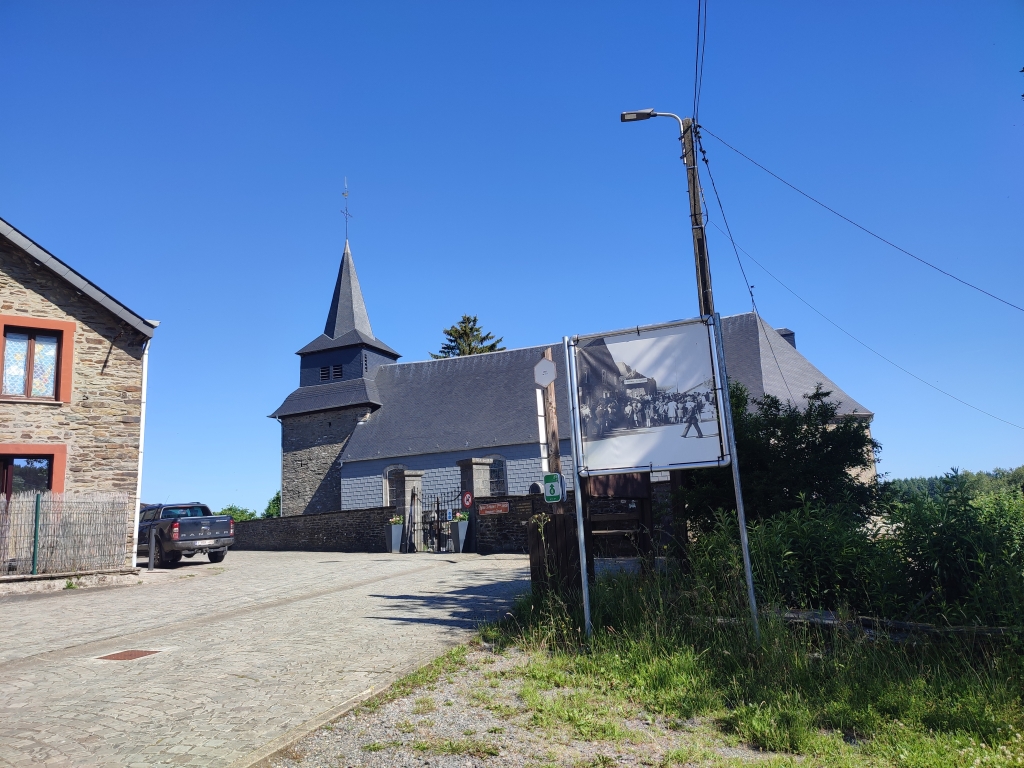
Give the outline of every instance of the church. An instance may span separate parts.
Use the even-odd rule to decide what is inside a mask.
[[[471,489],[479,496],[525,496],[547,469],[544,412],[532,371],[547,347],[552,347],[559,381],[566,381],[560,339],[546,345],[476,355],[415,362],[399,362],[400,353],[374,336],[347,239],[323,332],[299,351],[299,385],[270,416],[281,424],[282,516],[405,505],[410,493],[423,500]],[[785,400],[800,399],[820,382],[841,404],[840,413],[869,419],[873,416],[797,351],[793,331],[773,328],[752,312],[722,318],[723,342],[729,377],[744,384],[754,398],[770,394]],[[571,490],[572,474],[567,398],[564,387],[556,387],[562,467]]]

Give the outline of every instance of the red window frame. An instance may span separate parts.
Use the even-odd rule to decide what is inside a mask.
[[[76,324],[74,322],[7,315],[0,315],[0,367],[4,358],[7,331],[27,333],[33,337],[37,335],[56,335],[58,339],[58,349],[54,401],[67,403],[71,401],[71,394]],[[29,395],[14,395],[0,394],[0,398],[24,400],[51,400],[49,397],[42,398]],[[27,367],[28,372],[26,390],[30,392],[30,386],[33,344],[31,346]]]
[[[63,444],[22,444],[0,443],[0,458],[3,462],[4,468],[2,480],[4,485],[0,489],[0,495],[6,495],[9,483],[6,467],[8,461],[18,458],[50,458],[50,467],[49,490],[54,493],[63,493],[65,489],[65,478],[67,458],[67,446]]]

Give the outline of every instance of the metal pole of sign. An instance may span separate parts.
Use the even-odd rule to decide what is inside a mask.
[[[148,558],[148,571],[154,571],[155,547],[155,540],[156,526],[152,524],[149,529]]]
[[[32,575],[38,575],[38,549],[41,511],[41,494],[37,493],[35,499],[34,530],[33,550],[32,561]]]
[[[729,385],[722,339],[720,315],[716,312],[712,317],[719,377],[721,382],[721,406],[723,415],[735,492],[740,540],[752,622],[756,641],[760,642],[759,622],[750,557],[745,513],[740,478],[729,391]]]
[[[578,541],[580,559],[582,594],[586,637],[592,636],[592,630],[588,576],[588,562],[585,539],[581,480],[579,472],[581,451],[579,449],[580,433],[578,403],[578,392],[575,360],[570,348],[570,340],[567,336],[563,338],[567,376],[567,390],[570,412],[571,427],[570,431],[574,476],[574,492]]]

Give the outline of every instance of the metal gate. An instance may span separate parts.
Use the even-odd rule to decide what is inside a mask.
[[[456,548],[451,536],[450,523],[453,516],[460,508],[461,491],[456,490],[421,498],[413,497],[409,517],[409,524],[406,531],[406,552],[454,552]]]

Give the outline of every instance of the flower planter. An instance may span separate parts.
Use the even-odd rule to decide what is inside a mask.
[[[395,553],[399,553],[401,550],[403,535],[403,525],[400,524],[396,525],[390,525],[390,552]]]
[[[450,530],[455,552],[459,553],[463,552],[469,523],[468,521],[452,521]]]

